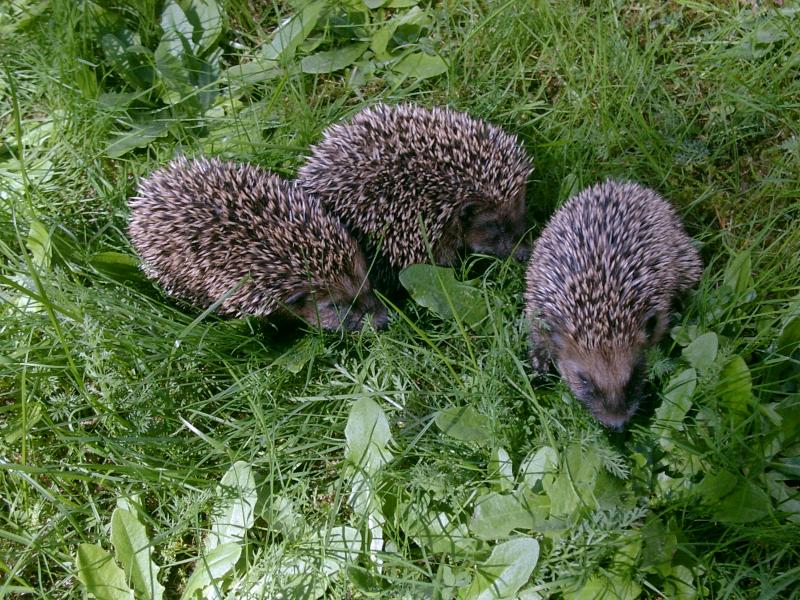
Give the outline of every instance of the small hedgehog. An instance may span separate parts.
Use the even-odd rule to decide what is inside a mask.
[[[348,123],[333,125],[324,132],[324,139],[311,149],[311,155],[299,171],[299,181],[306,191],[319,197],[327,208],[345,223],[375,262],[372,281],[381,280],[380,287],[391,289],[396,283],[396,272],[410,265],[429,261],[429,244],[434,262],[443,265],[452,264],[460,252],[471,251],[506,257],[516,250],[515,255],[520,260],[527,258],[528,247],[518,245],[526,230],[525,183],[532,168],[526,153],[516,138],[497,127],[448,108],[426,108],[405,104],[393,106],[380,104],[360,112]]]
[[[364,255],[339,221],[327,214],[318,201],[305,193],[295,184],[256,167],[211,159],[190,160],[179,158],[140,181],[138,195],[130,199],[131,214],[129,233],[134,246],[142,258],[145,272],[165,287],[168,292],[202,306],[208,306],[229,293],[218,309],[221,314],[290,317],[296,317],[327,329],[359,329],[363,316],[370,315],[378,328],[387,322],[385,311],[371,292]]]
[[[635,183],[609,180],[582,191],[556,212],[534,245],[526,276],[526,314],[531,324],[531,358],[535,372],[545,372],[551,359],[577,398],[607,427],[619,431],[637,410],[645,368],[644,352],[661,339],[668,325],[672,301],[697,283],[702,271],[702,263],[673,208],[655,192]]]

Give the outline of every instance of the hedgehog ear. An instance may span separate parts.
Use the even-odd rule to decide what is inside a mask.
[[[654,308],[646,314],[644,322],[644,328],[646,337],[648,341],[651,340],[656,332],[659,325],[659,317],[658,313]]]
[[[470,225],[475,215],[478,205],[477,201],[469,200],[463,202],[460,208],[459,217],[463,225]]]

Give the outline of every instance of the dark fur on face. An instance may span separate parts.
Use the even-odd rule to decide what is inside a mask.
[[[303,293],[296,296],[282,309],[286,314],[299,318],[312,325],[329,330],[341,328],[353,331],[360,330],[365,321],[370,321],[374,329],[383,329],[388,323],[388,317],[386,309],[370,291],[368,284],[362,286],[361,290],[335,294],[321,292],[313,293]]]
[[[526,221],[526,207],[524,199],[524,186],[516,202],[511,202],[505,205],[487,207],[474,204],[462,212],[463,236],[467,251],[485,254],[502,258],[512,256],[519,261],[526,261],[530,254],[530,246],[523,241],[527,228]]]
[[[211,159],[188,160],[179,158],[141,181],[137,196],[130,199],[131,215],[129,229],[131,241],[142,258],[144,271],[173,294],[201,306],[207,306],[224,297],[218,311],[225,315],[268,317],[274,313],[296,316],[327,329],[356,328],[363,316],[374,313],[376,323],[386,323],[385,311],[372,294],[363,253],[341,223],[326,212],[318,201],[295,184],[256,167]]]
[[[639,408],[646,367],[644,357],[645,350],[658,341],[657,337],[648,338],[639,334],[645,330],[641,328],[631,340],[621,344],[613,344],[590,351],[560,335],[551,335],[550,340],[553,346],[557,369],[577,399],[603,424],[613,430],[620,431]]]
[[[412,264],[429,262],[431,251],[434,263],[450,265],[465,251],[480,252],[502,257],[511,255],[526,230],[525,185],[532,167],[524,149],[515,137],[495,126],[448,108],[428,108],[406,104],[391,106],[379,104],[356,114],[350,122],[331,126],[324,133],[324,140],[312,147],[311,155],[299,171],[298,182],[310,193],[318,197],[331,212],[343,221],[364,247],[379,252],[383,276],[395,278],[398,271]],[[522,247],[516,255],[523,256],[526,250]]]
[[[534,246],[526,275],[526,314],[530,322],[531,361],[535,371],[545,372],[552,360],[574,394],[605,426],[620,430],[638,408],[645,368],[644,354],[648,348],[659,342],[667,328],[673,299],[695,284],[702,272],[700,258],[671,206],[653,191],[634,183],[609,180],[585,190],[568,201],[552,218]]]

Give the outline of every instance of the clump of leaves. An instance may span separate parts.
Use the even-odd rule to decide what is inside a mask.
[[[222,49],[219,44],[223,33],[223,12],[216,0],[167,0],[161,12],[159,21],[160,33],[149,45],[142,33],[132,28],[123,14],[92,3],[90,15],[94,18],[99,43],[109,74],[121,81],[120,91],[103,93],[99,101],[104,105],[126,111],[130,118],[130,128],[117,136],[108,146],[106,152],[112,158],[118,157],[135,148],[143,147],[155,139],[187,126],[201,136],[204,129],[203,118],[212,106],[219,93],[219,78],[221,69]]]
[[[222,12],[217,0],[168,0],[159,16],[160,33],[148,44],[144,34],[133,28],[121,14],[92,4],[99,42],[109,74],[121,83],[121,91],[104,93],[101,98],[103,105],[126,111],[130,118],[130,128],[117,136],[106,149],[109,157],[118,157],[135,148],[143,147],[157,138],[187,130],[197,137],[208,135],[208,118],[222,116],[226,110],[235,116],[248,107],[239,101],[269,80],[306,74],[327,74],[349,69],[348,85],[361,87],[380,75],[395,87],[408,79],[416,81],[443,74],[448,68],[436,36],[434,10],[406,1],[331,3],[321,0],[306,3],[296,14],[281,21],[262,46],[250,50],[238,43],[237,48],[246,50],[233,66],[224,70],[221,42],[225,33]]]

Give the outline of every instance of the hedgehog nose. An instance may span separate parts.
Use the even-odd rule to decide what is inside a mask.
[[[624,422],[614,423],[607,423],[605,424],[608,429],[613,432],[621,432],[624,430],[625,426],[625,422],[623,421]]]
[[[520,243],[517,247],[514,252],[514,259],[520,262],[527,262],[529,258],[531,253],[531,249],[528,244]]]
[[[377,330],[383,329],[388,325],[389,319],[386,309],[383,307],[378,307],[374,312],[365,316],[365,318],[369,318],[371,322],[373,327]]]

